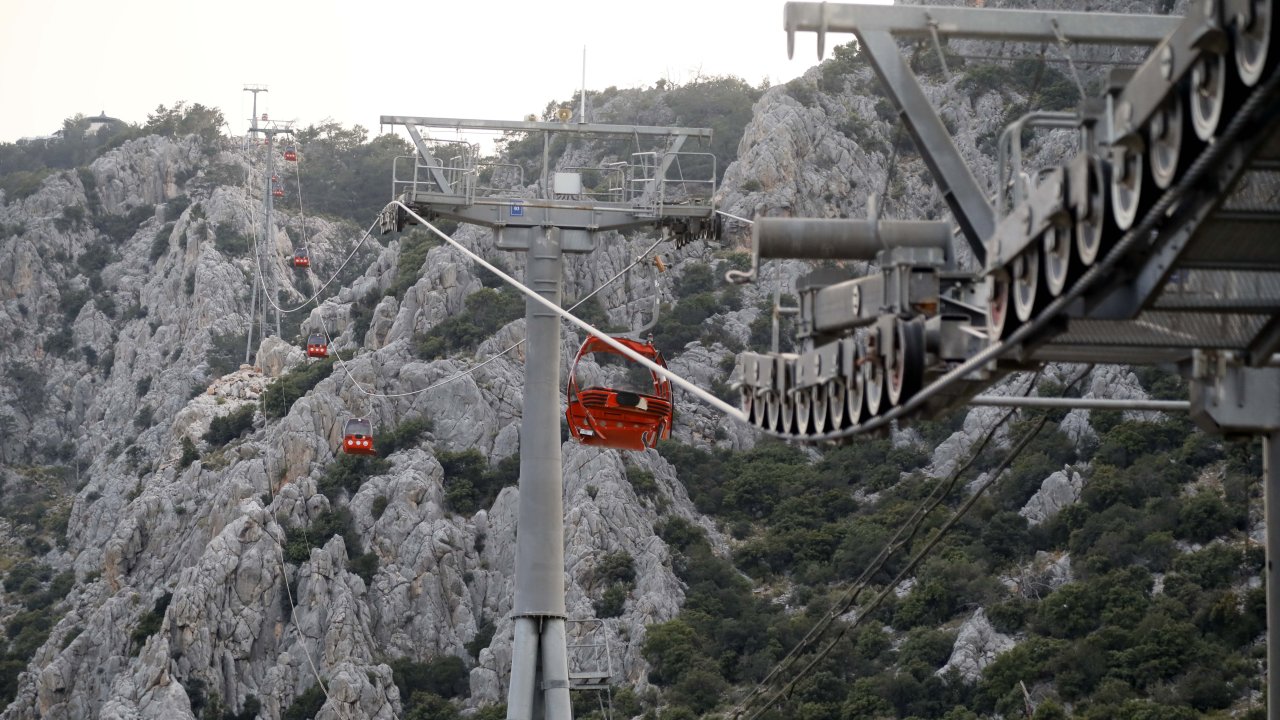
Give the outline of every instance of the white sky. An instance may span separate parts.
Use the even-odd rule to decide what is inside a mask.
[[[551,99],[565,100],[581,85],[583,45],[587,51],[587,89],[649,86],[662,77],[682,83],[698,75],[735,75],[756,86],[767,77],[774,85],[796,77],[817,62],[813,33],[797,34],[796,59],[788,61],[782,21],[784,0],[404,0],[225,0],[209,3],[175,0],[0,0],[0,143],[54,132],[70,115],[101,113],[140,124],[159,103],[170,107],[179,100],[219,107],[237,135],[248,126],[252,97],[241,88],[249,82],[268,86],[258,106],[275,120],[296,120],[301,128],[330,118],[345,125],[360,124],[377,134],[380,114],[510,119],[540,112]],[[828,50],[850,36],[834,36],[827,41]]]

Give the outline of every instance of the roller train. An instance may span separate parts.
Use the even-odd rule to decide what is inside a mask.
[[[863,431],[885,426],[879,419],[973,356],[1006,342],[1019,327],[1036,321],[1040,339],[1064,326],[1041,317],[1048,305],[1066,293],[1110,252],[1141,253],[1140,243],[1117,244],[1141,223],[1163,197],[1175,192],[1199,157],[1214,145],[1239,111],[1254,95],[1267,94],[1251,106],[1273,115],[1277,104],[1274,37],[1278,24],[1275,0],[1200,1],[1192,4],[1186,17],[1131,75],[1114,70],[1103,97],[1087,100],[1075,116],[1082,140],[1078,155],[1044,174],[997,223],[993,235],[985,239],[986,257],[981,273],[956,272],[949,254],[950,224],[763,218],[752,228],[756,259],[772,257],[876,261],[879,272],[851,280],[847,271],[829,266],[817,270],[797,281],[796,352],[746,352],[739,355],[741,408],[751,423],[767,433],[799,442],[846,440]],[[1034,365],[1023,341],[991,353],[993,359],[931,392],[902,417],[931,413],[960,403],[1012,369]]]

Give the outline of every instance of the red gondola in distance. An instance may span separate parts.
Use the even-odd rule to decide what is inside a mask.
[[[319,334],[312,334],[308,336],[306,343],[306,349],[308,357],[324,359],[328,357],[327,345],[328,343],[326,336]]]
[[[580,443],[594,446],[637,451],[655,447],[658,441],[670,437],[673,414],[672,390],[669,381],[650,370],[652,386],[639,391],[594,386],[580,389],[577,380],[578,364],[585,356],[598,353],[627,357],[598,337],[592,336],[583,343],[574,361],[567,387],[568,407],[566,417],[572,437]],[[617,336],[616,341],[663,368],[667,365],[661,354],[651,343]]]
[[[371,423],[368,419],[360,418],[351,418],[346,421],[344,429],[342,448],[345,453],[360,455],[376,455]]]
[[[295,251],[293,258],[293,265],[297,268],[306,268],[310,266],[309,251],[305,248],[300,248]]]

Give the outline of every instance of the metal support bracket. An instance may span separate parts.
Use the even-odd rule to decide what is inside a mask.
[[[861,45],[915,143],[978,261],[985,262],[986,254],[985,241],[993,232],[995,225],[995,212],[984,191],[961,156],[944,124],[937,114],[899,50],[893,36],[886,30],[856,32]]]
[[[1232,435],[1280,432],[1280,368],[1252,368],[1241,365],[1232,353],[1197,351],[1193,357],[1193,375],[1190,387],[1191,413],[1193,420],[1207,432]]]

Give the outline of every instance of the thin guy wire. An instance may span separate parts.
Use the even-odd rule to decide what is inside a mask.
[[[883,547],[841,598],[805,636],[757,685],[740,704],[735,713],[735,717],[748,710],[754,701],[777,676],[796,662],[801,654],[812,645],[835,619],[844,614],[861,593],[867,583],[883,566],[896,550],[911,541],[923,520],[953,489],[960,476],[969,468],[998,430],[1017,410],[1010,409],[988,429],[980,442],[972,447],[968,460],[953,471],[946,483],[940,483]],[[1028,394],[1033,390],[1040,373],[1036,372],[1031,378],[1023,394]]]
[[[377,393],[366,390],[350,372],[340,355],[335,354],[339,365],[348,378],[360,392],[369,397],[391,398],[411,396],[427,392],[471,374],[515,349],[524,343],[522,339],[468,369],[457,373],[427,387],[402,393]],[[567,309],[569,313],[603,290],[645,259],[663,240],[659,239],[652,244],[629,265],[602,284],[580,299]],[[323,311],[320,315],[321,328],[330,344],[334,343],[324,322]]]
[[[754,720],[766,711],[784,695],[790,693],[798,681],[802,679],[820,662],[826,658],[847,632],[860,624],[862,620],[872,614],[887,597],[901,582],[932,550],[959,520],[961,520],[986,491],[992,486],[1020,455],[1030,441],[1037,435],[1047,422],[1050,413],[1044,413],[1037,419],[1036,424],[1023,435],[985,482],[976,489],[895,577],[850,624],[840,629],[835,638],[812,659],[800,672],[773,695],[749,720]],[[1092,372],[1094,366],[1090,365],[1066,387],[1070,390]],[[995,427],[997,428],[1015,413],[1017,409],[1011,409]],[[979,456],[982,448],[972,454],[966,468]],[[994,433],[994,431],[984,440],[983,447]]]

